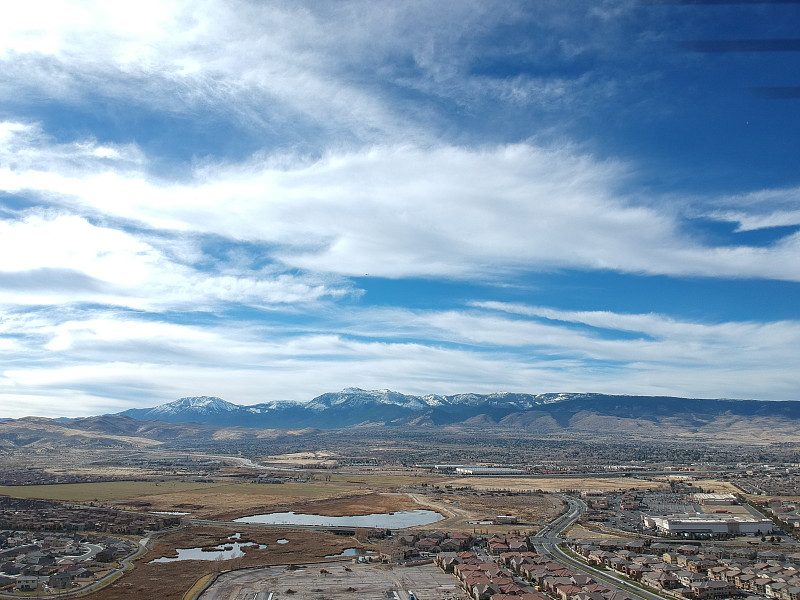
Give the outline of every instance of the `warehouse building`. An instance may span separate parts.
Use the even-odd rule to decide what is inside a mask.
[[[657,529],[659,533],[667,535],[702,534],[711,535],[764,535],[773,532],[773,524],[771,520],[736,516],[725,514],[684,514],[680,515],[654,516],[643,515],[643,521],[644,527]]]

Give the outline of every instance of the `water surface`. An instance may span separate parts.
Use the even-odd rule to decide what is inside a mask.
[[[234,522],[288,525],[306,525],[358,527],[397,528],[408,527],[436,522],[444,518],[441,514],[430,510],[410,510],[391,513],[379,513],[357,516],[326,516],[289,512],[268,513],[239,518]]]
[[[326,555],[325,558],[331,558],[351,556],[360,556],[373,555],[376,553],[373,551],[369,551],[362,548],[348,548],[339,554],[330,555]]]
[[[177,557],[163,557],[152,560],[151,563],[164,563],[191,560],[201,560],[205,561],[226,560],[243,557],[247,548],[256,546],[259,549],[264,549],[268,546],[260,544],[233,542],[227,542],[214,547],[212,551],[204,551],[201,547],[191,548],[176,548]],[[230,536],[234,539],[238,539],[238,537]],[[226,547],[231,548],[226,551]],[[245,550],[241,549],[245,546]]]

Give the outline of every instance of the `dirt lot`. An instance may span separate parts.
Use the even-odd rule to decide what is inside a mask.
[[[412,591],[419,600],[442,600],[448,598],[464,599],[465,595],[456,584],[456,579],[432,565],[408,567],[389,567],[381,565],[351,564],[343,563],[335,566],[324,566],[326,573],[321,573],[319,568],[312,567],[291,571],[283,568],[262,569],[224,574],[201,596],[199,600],[249,600],[261,592],[266,599],[271,592],[274,600],[287,600],[291,598],[310,600],[386,600],[392,591],[396,591],[400,600],[408,600],[408,590]]]
[[[575,524],[567,530],[565,537],[568,539],[596,539],[600,540],[609,538],[609,534],[604,532],[586,528],[579,524]]]
[[[447,531],[478,531],[490,533],[529,532],[535,533],[539,529],[539,525],[552,519],[564,510],[563,503],[557,498],[550,496],[510,496],[503,494],[467,495],[449,495],[433,496],[412,494],[413,499],[423,507],[435,510],[447,518],[428,526]],[[512,514],[519,517],[519,524],[496,525],[476,524],[505,514]]]
[[[725,493],[740,494],[741,490],[734,484],[726,481],[712,480],[698,480],[692,483],[698,487],[701,488],[708,493]]]
[[[230,569],[261,566],[338,561],[347,560],[325,558],[326,555],[339,554],[347,548],[362,546],[354,538],[325,533],[261,528],[211,527],[191,527],[159,537],[149,552],[136,562],[135,569],[110,586],[87,597],[93,600],[129,600],[133,598],[158,598],[162,600],[180,600],[198,579],[209,574]],[[154,558],[178,556],[174,549],[214,546],[225,543],[234,533],[242,533],[240,542],[245,541],[267,545],[267,549],[247,549],[244,557],[225,561],[205,561],[193,560],[165,563],[151,563]],[[287,539],[288,543],[278,544],[277,539]]]

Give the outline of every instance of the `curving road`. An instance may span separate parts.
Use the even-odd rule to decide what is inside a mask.
[[[47,593],[40,591],[34,595],[39,599],[62,599],[82,596],[100,589],[108,585],[124,574],[131,566],[133,561],[147,551],[147,545],[150,539],[148,536],[140,540],[137,551],[120,560],[120,566],[112,570],[102,578],[83,587],[69,590],[58,590]],[[81,544],[85,547],[89,547],[87,553],[79,557],[85,559],[94,556],[104,548],[95,544]],[[0,598],[14,600],[30,596],[30,594],[22,593],[10,593],[0,592]]]
[[[569,505],[566,513],[553,520],[531,539],[537,553],[550,557],[578,572],[585,574],[625,594],[634,599],[649,600],[664,600],[665,597],[654,592],[650,592],[629,583],[606,571],[596,569],[564,553],[557,545],[563,541],[558,536],[581,516],[587,507],[581,500],[560,494],[555,494]]]

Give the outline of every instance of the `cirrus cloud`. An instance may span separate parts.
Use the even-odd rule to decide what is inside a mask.
[[[800,245],[799,235],[789,235],[768,247],[711,247],[682,233],[678,215],[636,202],[622,192],[631,175],[623,164],[595,159],[572,149],[521,144],[475,149],[452,147],[374,147],[364,151],[328,155],[318,160],[300,160],[289,157],[254,158],[244,164],[207,164],[196,169],[191,182],[164,181],[133,167],[126,157],[140,153],[83,141],[70,143],[83,151],[78,165],[64,163],[61,151],[23,127],[5,124],[5,136],[13,141],[18,134],[35,141],[21,154],[13,142],[0,155],[0,190],[16,194],[24,193],[74,211],[128,220],[150,228],[196,232],[271,245],[271,257],[287,267],[348,276],[368,274],[387,277],[433,276],[466,279],[510,271],[576,268],[677,276],[750,277],[800,281],[800,266],[795,259]]]

